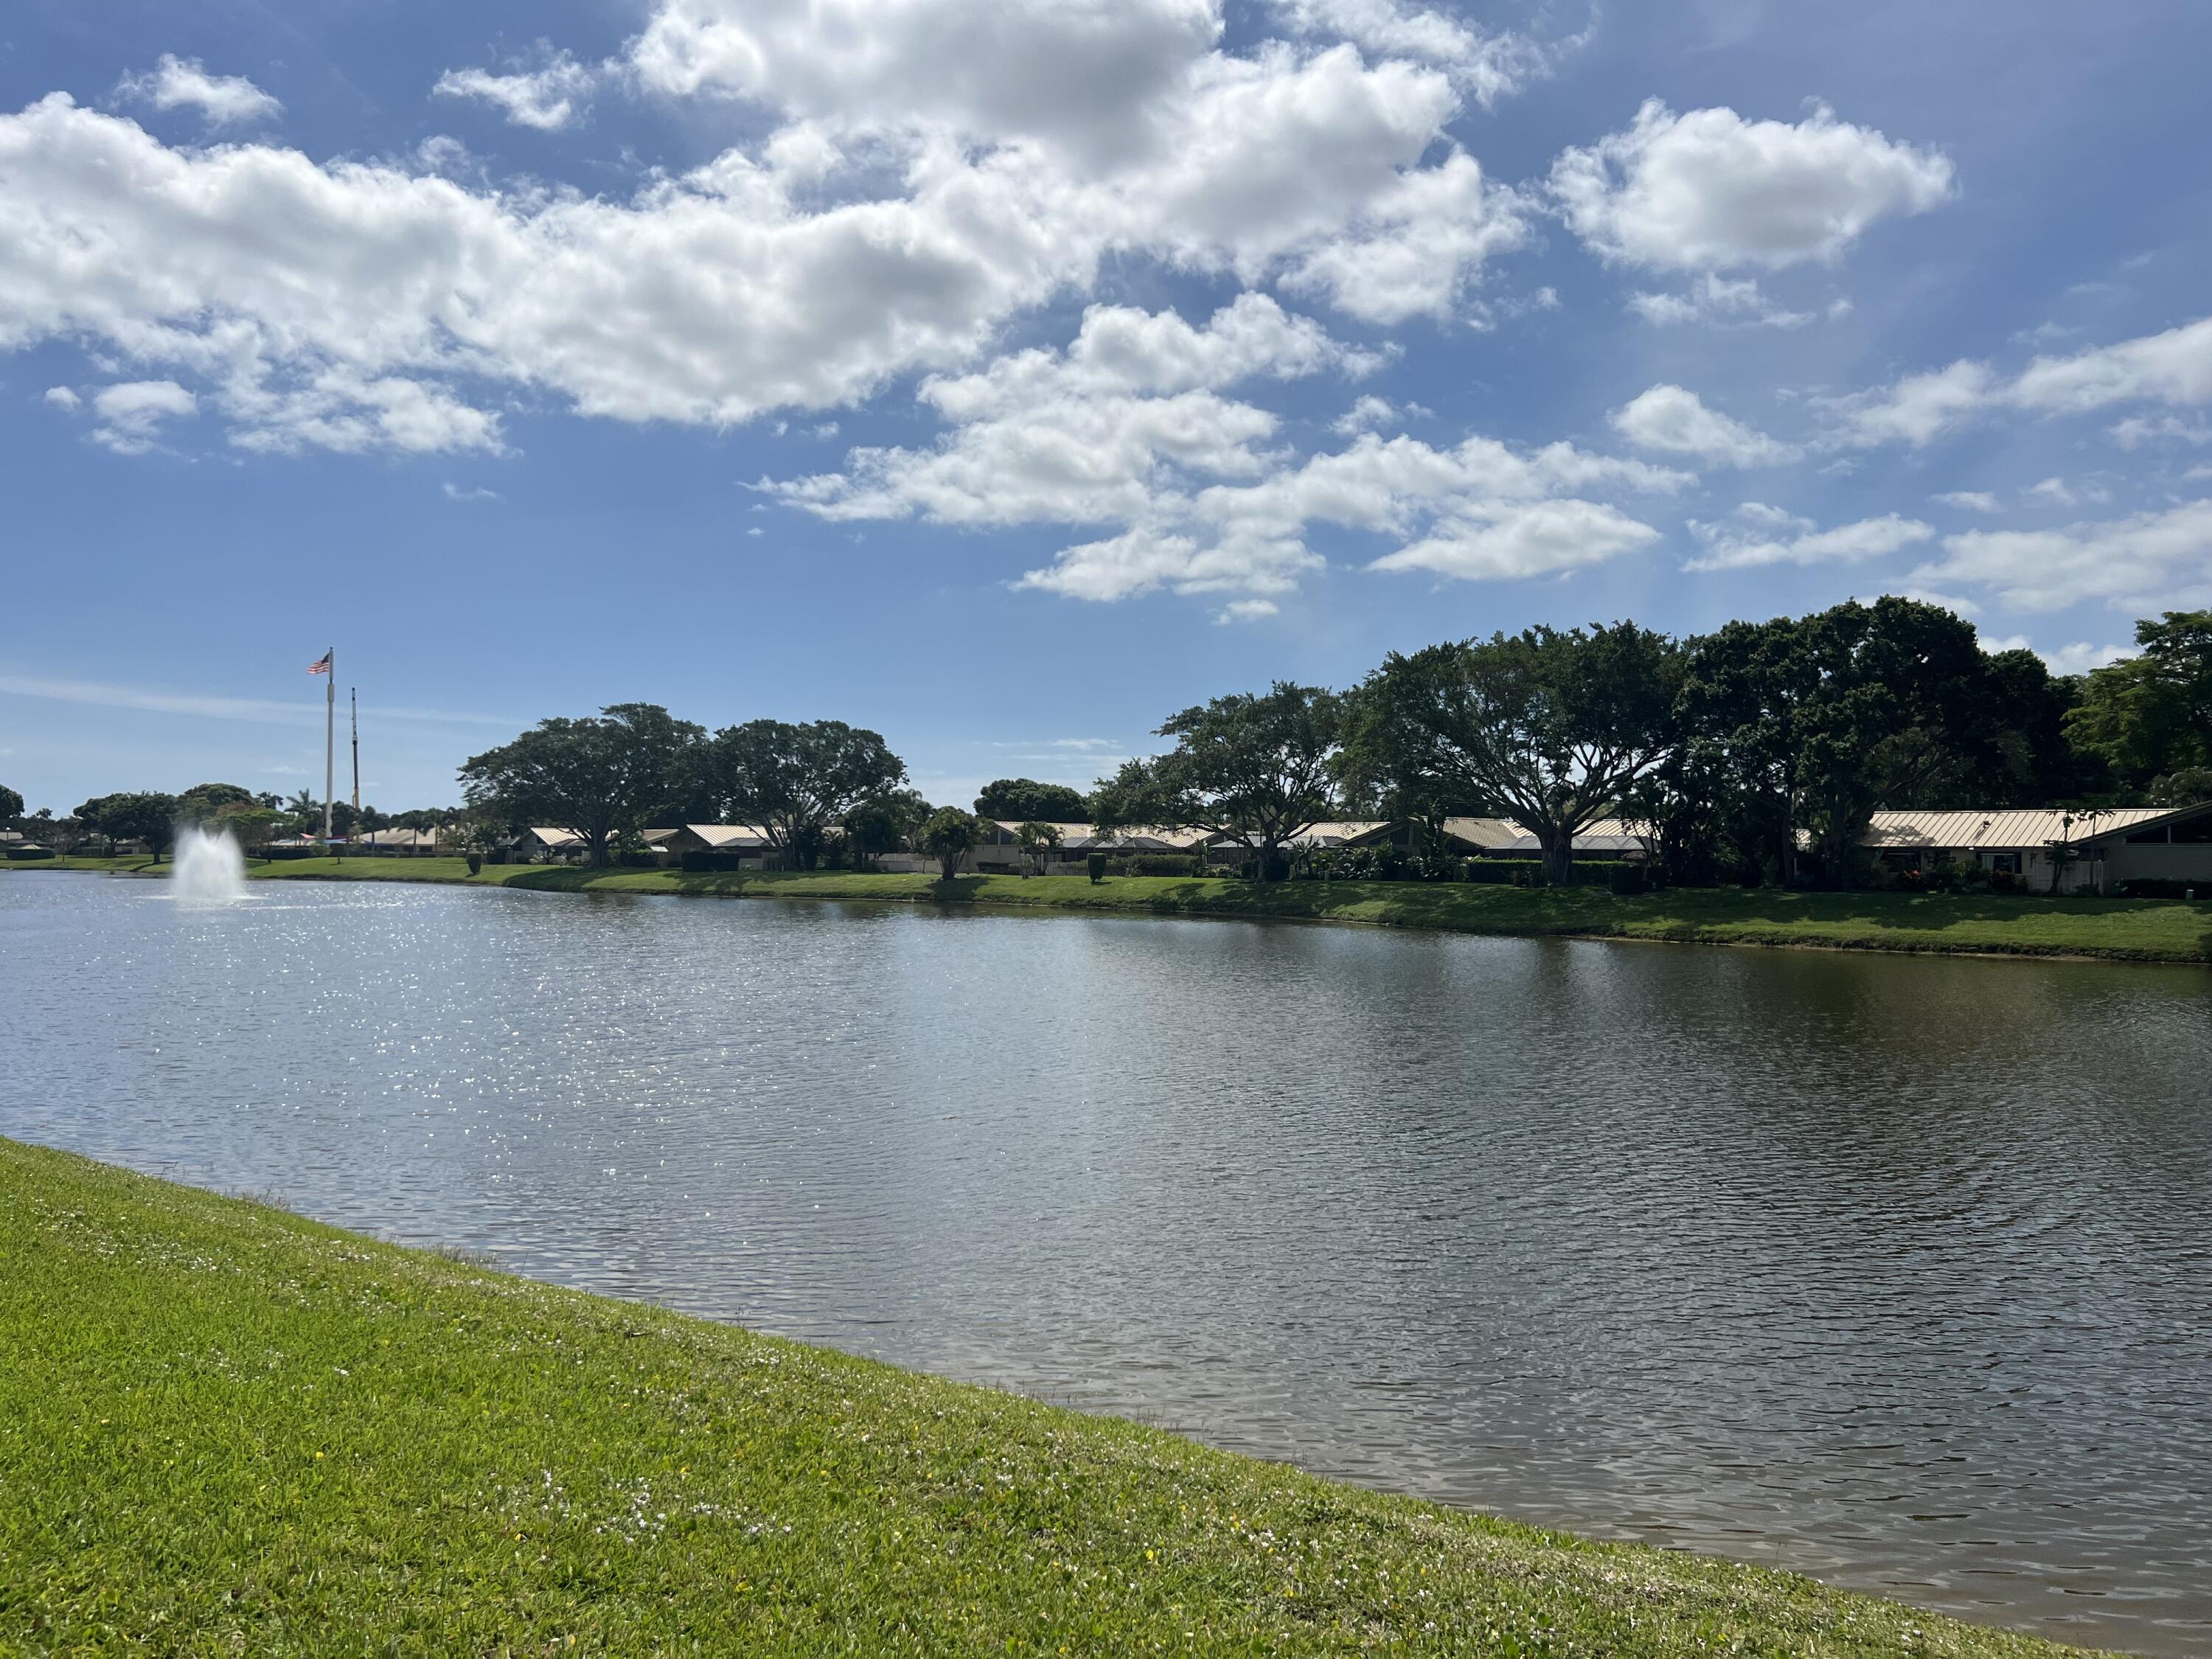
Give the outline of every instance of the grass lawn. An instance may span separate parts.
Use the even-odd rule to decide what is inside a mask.
[[[1926,951],[2082,956],[2185,963],[2212,962],[2212,902],[1686,889],[1620,898],[1601,888],[1534,889],[1452,884],[1296,882],[1262,886],[1231,880],[1124,877],[1094,884],[1083,877],[966,876],[948,885],[921,875],[715,872],[489,864],[474,878],[456,858],[278,860],[251,866],[254,879],[428,880],[542,890],[973,903],[1008,907],[1349,921],[1505,935],[1608,937],[1684,942]],[[68,866],[164,873],[141,859],[68,860]],[[44,863],[0,866],[0,871],[52,869]]]
[[[274,1211],[0,1139],[0,1652],[33,1654],[1320,1653],[1387,1651],[1508,1655],[2033,1656],[2073,1651],[1767,1571],[1640,1547],[1598,1544],[1343,1486],[1167,1435],[378,1243]]]

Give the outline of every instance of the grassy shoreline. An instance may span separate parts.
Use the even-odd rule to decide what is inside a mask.
[[[718,872],[488,864],[473,878],[459,858],[282,860],[253,866],[253,879],[395,880],[546,890],[945,903],[1069,911],[1351,922],[1510,936],[1604,938],[1665,942],[1995,956],[2031,956],[2201,964],[2212,962],[2212,904],[2170,901],[1693,889],[1623,898],[1600,889],[1530,889],[1468,884],[1297,882],[1263,887],[1231,880],[1121,877],[1095,885],[1082,877],[966,876],[947,885],[922,875]],[[96,869],[126,874],[165,874],[168,867],[142,858],[0,865],[0,870]]]
[[[2080,1652],[1761,1569],[1557,1534],[1346,1486],[1149,1430],[397,1248],[269,1209],[0,1139],[0,1650],[35,1653],[1351,1653],[2015,1656]]]

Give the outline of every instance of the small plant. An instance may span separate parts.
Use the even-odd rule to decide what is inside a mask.
[[[484,860],[482,852],[471,850],[466,855],[466,862],[469,872],[472,876],[479,874],[483,868]]]
[[[1106,878],[1108,860],[1107,856],[1103,852],[1091,852],[1086,857],[1086,868],[1091,884],[1101,884]]]

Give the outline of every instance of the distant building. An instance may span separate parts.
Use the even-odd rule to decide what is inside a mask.
[[[2179,808],[2057,809],[1876,812],[1862,845],[1893,870],[1923,870],[1939,860],[2016,876],[2030,891],[2119,893],[2125,884],[2149,881],[2198,884],[2212,894],[2212,801]]]

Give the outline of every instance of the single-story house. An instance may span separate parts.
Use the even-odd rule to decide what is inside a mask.
[[[2178,808],[2048,809],[1931,811],[1878,811],[1861,845],[1894,869],[1923,869],[1939,859],[2015,876],[2032,891],[2118,893],[2125,883],[2145,880],[2199,883],[2212,893],[2212,801]]]
[[[435,830],[388,828],[367,832],[351,839],[346,850],[372,854],[426,856],[433,854],[439,849]]]
[[[648,843],[654,850],[679,859],[686,854],[715,854],[734,858],[739,868],[772,868],[781,859],[765,828],[757,825],[688,824],[666,833],[665,839],[655,845],[650,838],[659,832],[647,832]]]
[[[576,861],[588,856],[588,842],[574,830],[550,826],[535,826],[524,830],[512,845],[512,850],[527,861]]]

